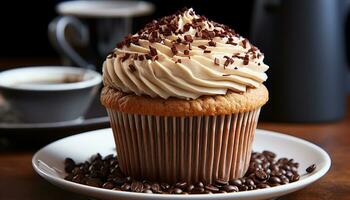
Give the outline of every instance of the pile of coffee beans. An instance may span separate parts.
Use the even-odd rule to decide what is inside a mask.
[[[179,182],[172,185],[165,183],[150,182],[146,180],[134,180],[130,177],[125,175],[119,168],[117,157],[113,155],[109,155],[103,158],[100,154],[93,155],[90,160],[83,163],[76,164],[71,158],[66,158],[65,163],[65,170],[68,174],[64,179],[74,182],[95,187],[114,190],[144,193],[171,194],[201,194],[224,193],[236,192],[266,188],[291,183],[299,180],[300,176],[297,171],[299,164],[292,159],[284,158],[276,159],[276,154],[270,151],[264,151],[261,153],[253,152],[251,156],[250,164],[247,172],[244,177],[227,181],[218,179],[212,184],[204,184],[202,181],[191,185],[186,182]],[[307,173],[312,173],[317,166],[312,165],[307,169]]]

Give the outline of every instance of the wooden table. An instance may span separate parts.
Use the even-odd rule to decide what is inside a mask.
[[[348,108],[348,113],[345,119],[341,121],[333,123],[313,124],[264,123],[259,123],[259,128],[287,133],[310,141],[324,148],[330,155],[332,159],[332,166],[327,175],[315,183],[302,190],[280,198],[278,199],[289,200],[287,199],[299,200],[306,199],[311,200],[350,199],[350,131],[350,110]],[[36,149],[22,149],[12,150],[14,149],[0,152],[0,200],[20,200],[24,199],[33,200],[43,199],[62,200],[62,199],[69,200],[89,199],[86,197],[77,195],[63,190],[52,185],[45,181],[34,172],[31,165],[31,159]],[[350,98],[349,100],[349,107],[350,107]]]

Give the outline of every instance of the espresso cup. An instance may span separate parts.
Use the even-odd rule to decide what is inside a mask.
[[[102,79],[100,74],[92,70],[73,67],[53,66],[39,66],[35,67],[26,67],[7,70],[0,73],[0,92],[15,114],[18,121],[25,123],[45,123],[69,121],[81,119],[89,107],[99,89]]]
[[[101,71],[102,62],[109,52],[115,48],[117,42],[122,40],[128,34],[132,32],[132,18],[146,15],[153,12],[154,7],[151,3],[140,1],[94,1],[72,1],[59,3],[56,8],[57,11],[60,15],[49,24],[49,36],[52,44],[62,56],[64,65],[76,65],[83,68],[96,69],[94,70]]]

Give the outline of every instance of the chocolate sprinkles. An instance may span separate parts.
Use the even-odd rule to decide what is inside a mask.
[[[224,63],[224,67],[226,67],[230,64],[230,60],[228,58]]]
[[[217,65],[221,64],[220,63],[219,59],[217,58],[214,59],[214,64]]]
[[[249,63],[249,57],[247,54],[243,59],[243,63],[244,65],[248,65]]]
[[[121,61],[123,62],[129,58],[130,56],[130,54],[128,53],[124,53],[126,54],[122,57]]]
[[[140,61],[142,61],[146,58],[142,55],[140,55],[138,56]]]
[[[178,51],[175,45],[172,45],[171,50],[174,55],[175,55],[179,52]]]
[[[132,64],[130,64],[129,67],[129,69],[132,73],[136,71],[136,67]]]
[[[207,48],[207,47],[203,45],[199,45],[198,48],[200,48],[204,50]]]
[[[260,58],[262,55],[258,48],[250,44],[248,40],[243,38],[232,29],[225,25],[213,21],[209,21],[205,16],[197,15],[192,11],[185,8],[176,12],[176,13],[153,21],[149,23],[135,35],[129,35],[125,37],[123,41],[117,44],[118,49],[123,49],[125,45],[128,47],[132,44],[139,45],[140,40],[146,40],[150,42],[150,44],[157,43],[165,44],[169,38],[169,36],[175,37],[175,39],[171,38],[172,39],[170,48],[173,55],[178,55],[180,49],[183,50],[183,54],[189,57],[194,40],[207,40],[207,44],[196,46],[200,49],[202,49],[204,54],[213,52],[208,50],[208,46],[215,47],[218,45],[214,38],[227,38],[226,44],[234,45],[238,45],[237,41],[242,40],[238,43],[244,48],[247,49],[246,53],[235,53],[232,57],[226,56],[223,58],[227,59],[223,63],[224,68],[234,63],[234,58],[243,59],[243,65],[248,65],[251,59]],[[133,55],[132,59],[142,61],[145,59],[155,61],[159,59],[157,49],[149,45],[149,53],[142,55]],[[187,11],[190,15],[194,16],[191,22],[189,22],[183,25],[180,25],[180,18],[184,16]],[[121,58],[122,63],[130,57],[130,53],[126,53]],[[214,57],[214,65],[220,65],[220,59]],[[116,57],[116,54],[110,54],[107,58]],[[181,63],[181,61],[177,61],[176,62]],[[259,65],[261,64],[254,61]]]
[[[246,48],[247,47],[247,43],[248,43],[247,39],[244,39],[242,42],[243,48]]]
[[[209,46],[214,46],[215,47],[216,46],[216,42],[215,42],[211,40],[211,41],[208,42]]]
[[[190,35],[185,35],[184,37],[185,41],[189,42],[193,42],[192,36]]]
[[[179,17],[184,16],[184,13],[188,11],[188,9],[183,9],[175,13],[175,14],[167,16],[157,20],[154,20],[146,25],[144,28],[139,31],[137,35],[129,35],[125,37],[123,41],[117,44],[118,49],[122,49],[124,45],[130,47],[130,44],[134,44],[138,45],[140,39],[148,40],[152,43],[156,42],[163,43],[167,36],[174,35],[179,35],[188,32],[192,27],[195,31],[195,37],[204,39],[211,40],[216,37],[222,37],[220,38],[238,36],[234,30],[225,25],[210,21],[204,16],[199,15],[199,18],[194,18],[191,23],[187,23],[181,28],[179,28]],[[184,36],[184,40],[186,41],[186,45],[193,42],[193,36],[189,34]],[[209,25],[209,28],[214,30],[207,30],[205,24]],[[177,42],[179,43],[184,42],[178,37]],[[209,45],[214,46],[214,41],[211,41]],[[194,11],[190,11],[191,14],[194,15]]]
[[[149,46],[150,52],[151,57],[152,56],[156,56],[157,54],[157,50],[151,46]]]

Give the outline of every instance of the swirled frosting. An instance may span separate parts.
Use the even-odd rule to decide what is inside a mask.
[[[229,90],[237,92],[245,92],[248,87],[257,88],[268,78],[265,72],[269,67],[263,63],[264,55],[246,39],[242,37],[226,26],[206,19],[204,16],[196,15],[192,9],[185,9],[174,14],[158,20],[154,20],[136,34],[127,36],[107,58],[103,67],[103,77],[105,85],[127,93],[134,93],[138,95],[148,95],[152,97],[160,97],[165,99],[172,97],[187,99],[195,99],[203,95],[223,95]]]

